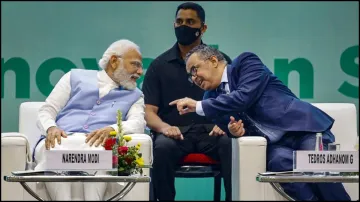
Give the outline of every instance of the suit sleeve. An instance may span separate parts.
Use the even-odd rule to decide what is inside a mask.
[[[202,106],[206,117],[212,119],[229,113],[236,112],[242,112],[248,109],[261,95],[268,84],[270,77],[269,72],[266,71],[264,65],[259,58],[255,54],[251,53],[243,53],[233,62],[234,68],[230,76],[229,81],[236,77],[239,80],[236,89],[227,95],[221,95],[216,98],[212,98],[208,99],[202,101]]]

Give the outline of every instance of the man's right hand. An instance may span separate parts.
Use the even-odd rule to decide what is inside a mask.
[[[47,131],[47,134],[45,142],[45,146],[48,151],[50,149],[50,145],[53,149],[55,146],[55,139],[57,139],[57,142],[60,146],[61,142],[61,137],[67,138],[67,134],[62,130],[55,126],[52,126],[54,127],[50,127]]]
[[[230,121],[228,125],[228,128],[231,134],[236,137],[240,137],[244,135],[245,134],[245,130],[244,125],[242,122],[242,120],[236,121],[234,117],[232,115],[230,118]]]
[[[179,128],[175,126],[170,126],[163,128],[161,131],[161,133],[168,137],[175,139],[183,140],[184,139]]]

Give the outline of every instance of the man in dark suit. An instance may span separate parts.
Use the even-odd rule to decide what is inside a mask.
[[[151,63],[146,73],[142,89],[144,94],[146,107],[145,112],[145,118],[148,126],[154,134],[154,159],[152,173],[152,182],[154,186],[155,197],[160,200],[175,200],[175,171],[182,158],[191,153],[202,153],[207,155],[220,162],[221,172],[224,179],[224,184],[226,195],[226,200],[231,200],[231,139],[222,131],[209,120],[196,114],[190,114],[187,116],[180,116],[175,107],[167,105],[170,101],[187,96],[196,99],[202,99],[204,91],[196,85],[189,83],[184,60],[187,53],[194,47],[202,43],[202,35],[206,32],[207,26],[205,23],[205,13],[202,7],[198,4],[189,2],[179,5],[175,14],[174,28],[177,41],[171,48],[160,55]],[[230,58],[224,54],[228,62],[231,62]]]
[[[334,122],[332,118],[322,111],[309,103],[300,100],[267,68],[255,54],[247,52],[241,54],[233,61],[231,65],[227,65],[222,56],[217,50],[205,45],[199,45],[190,51],[186,57],[186,69],[192,82],[207,91],[204,101],[196,101],[190,98],[185,98],[172,101],[170,105],[177,105],[178,112],[182,115],[193,112],[211,119],[224,131],[228,133],[228,122],[236,124],[237,120],[241,119],[246,128],[245,135],[264,136],[268,140],[267,155],[267,171],[288,171],[293,169],[293,150],[315,150],[316,133],[322,133],[324,146],[336,140],[330,130]],[[282,185],[286,193],[298,200],[351,200],[341,183],[318,183],[314,184],[304,183],[283,183]],[[243,128],[239,128],[237,132],[232,129],[232,135],[241,137]],[[236,120],[229,120],[232,115]]]

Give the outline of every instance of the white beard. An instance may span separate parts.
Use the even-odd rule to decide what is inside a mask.
[[[136,82],[132,81],[131,79],[132,77],[136,77],[137,79],[138,75],[136,74],[129,74],[123,66],[122,64],[121,66],[116,69],[113,74],[114,80],[119,84],[125,89],[130,90],[134,90],[136,87]]]

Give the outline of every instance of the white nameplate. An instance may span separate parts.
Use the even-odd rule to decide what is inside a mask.
[[[112,151],[104,150],[46,150],[44,155],[46,160],[44,166],[44,170],[70,170],[68,171],[75,170],[105,170],[112,169]]]
[[[294,160],[293,171],[302,172],[306,172],[321,171],[326,172],[330,171],[345,172],[359,172],[359,160],[358,151],[301,151],[297,150],[299,151],[294,151]]]

